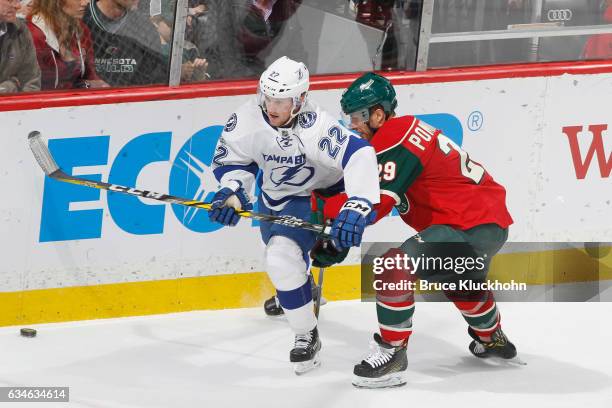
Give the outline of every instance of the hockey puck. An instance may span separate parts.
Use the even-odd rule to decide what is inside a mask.
[[[22,328],[20,331],[21,336],[26,337],[31,337],[29,338],[36,337],[37,333],[38,332],[34,329],[28,328]]]

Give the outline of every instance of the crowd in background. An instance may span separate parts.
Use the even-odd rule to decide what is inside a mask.
[[[168,84],[176,0],[0,0],[0,44],[2,52],[0,62],[0,93],[8,93],[38,90],[113,87]],[[265,64],[258,54],[278,36],[284,24],[301,4],[301,0],[248,0],[240,2],[229,0],[188,0],[188,13],[181,70],[181,82],[196,82],[212,79],[245,78],[259,75]]]
[[[0,94],[41,90],[168,84],[176,7],[177,0],[0,0]],[[371,67],[383,70],[413,70],[415,64],[422,0],[188,0],[188,6],[181,70],[181,83],[256,77],[263,71],[271,48],[283,38],[288,45],[287,54],[298,60],[305,60],[308,55],[302,36],[305,31],[316,29],[302,19],[296,17],[300,7],[309,6],[379,31],[381,40],[376,52],[377,64]],[[480,0],[440,0],[435,2],[433,33],[506,29],[511,25],[531,22],[532,0],[487,0],[484,12],[478,13],[476,7]],[[527,61],[529,53],[533,51],[532,41],[524,39],[467,43],[433,44],[430,50],[430,67]],[[612,34],[602,34],[581,40],[578,58],[608,58],[612,56]],[[582,0],[591,7],[601,20],[591,24],[612,24],[612,0]],[[318,39],[318,47],[325,46],[325,39]]]

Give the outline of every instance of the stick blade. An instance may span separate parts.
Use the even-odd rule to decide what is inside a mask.
[[[37,131],[31,131],[28,136],[28,141],[33,154],[36,160],[45,173],[45,174],[49,175],[60,169],[59,167],[53,158],[49,151],[47,146],[41,133]]]

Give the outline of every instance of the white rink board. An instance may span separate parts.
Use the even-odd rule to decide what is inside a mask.
[[[39,130],[48,138],[63,144],[62,139],[95,137],[108,144],[108,152],[101,152],[96,145],[82,155],[99,156],[92,166],[76,167],[74,174],[98,174],[107,181],[113,165],[119,162],[130,168],[143,155],[151,162],[135,172],[137,187],[160,192],[169,192],[171,170],[186,166],[176,159],[183,145],[198,131],[213,126],[222,126],[236,106],[247,100],[248,96],[222,97],[61,108],[1,113],[3,148],[0,153],[3,169],[0,173],[0,185],[4,193],[0,205],[0,246],[4,255],[0,273],[0,292],[38,289],[262,271],[262,246],[258,231],[249,220],[243,220],[237,228],[198,233],[184,226],[168,205],[162,217],[157,216],[154,224],[145,219],[138,228],[149,225],[162,225],[163,233],[133,233],[121,228],[116,218],[119,211],[110,211],[106,192],[101,192],[93,201],[73,202],[65,209],[47,207],[47,216],[42,216],[43,201],[51,196],[45,189],[45,181],[27,146],[26,137],[31,130]],[[608,100],[612,92],[612,74],[506,79],[398,86],[399,114],[442,115],[444,120],[454,117],[464,146],[472,159],[482,164],[508,191],[508,205],[515,221],[509,238],[514,241],[610,241],[612,236],[611,178],[600,175],[597,157],[593,158],[585,179],[577,180],[567,137],[561,129],[566,126],[611,125],[612,119]],[[68,218],[73,215],[65,211],[102,211],[98,237],[41,241],[41,225],[53,217],[56,210]],[[399,241],[408,237],[412,231],[396,218],[388,218],[365,234],[367,240]],[[333,113],[338,113],[341,90],[312,91],[310,97]],[[162,143],[146,149],[122,150],[142,134],[166,132]],[[588,132],[582,132],[579,137],[583,160],[594,136]],[[606,159],[612,154],[612,134],[607,130],[601,134]],[[205,169],[203,189],[208,192],[215,190],[209,169]],[[189,171],[174,187],[199,176]],[[197,158],[209,166],[211,153]],[[214,137],[198,139],[214,147]],[[116,175],[121,179],[127,177],[119,165]],[[129,219],[141,211],[121,213]],[[356,263],[358,253],[354,250],[349,262]],[[474,112],[479,112],[482,120],[474,122]],[[76,229],[91,228],[83,222]],[[141,201],[149,205],[160,205],[148,200]]]

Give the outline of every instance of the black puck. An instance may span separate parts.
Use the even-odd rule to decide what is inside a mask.
[[[22,328],[20,331],[21,336],[26,337],[36,337],[37,333],[38,332],[34,329],[28,328]]]

